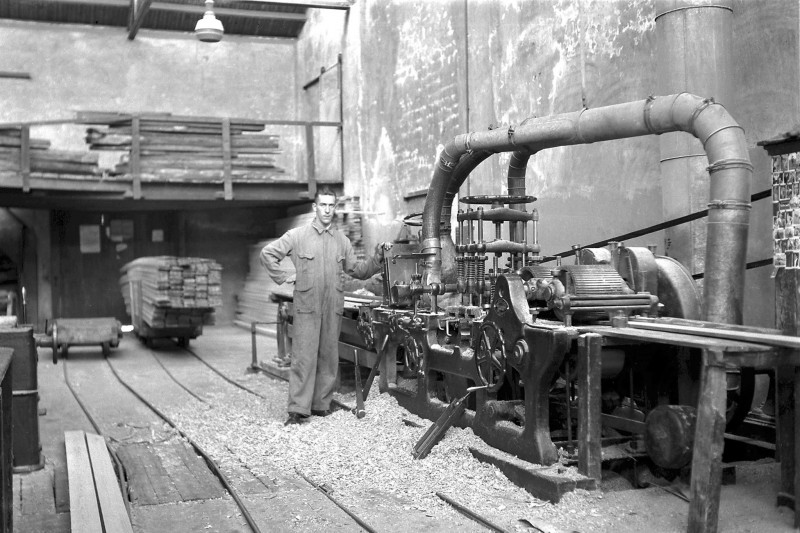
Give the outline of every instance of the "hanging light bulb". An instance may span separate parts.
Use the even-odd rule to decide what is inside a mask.
[[[202,19],[198,20],[195,29],[195,34],[198,40],[205,42],[219,42],[222,38],[224,31],[222,23],[215,17],[213,10],[213,0],[205,0],[206,10]]]

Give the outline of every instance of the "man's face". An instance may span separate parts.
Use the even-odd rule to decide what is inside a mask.
[[[323,226],[328,226],[331,222],[333,218],[337,202],[335,196],[331,195],[319,195],[316,202],[313,205],[316,212],[316,216]]]

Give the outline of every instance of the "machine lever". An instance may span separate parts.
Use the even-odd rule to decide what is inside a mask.
[[[385,351],[384,349],[390,336],[387,335],[379,352],[376,361],[371,370],[365,382],[362,394],[362,402],[365,402],[371,389],[373,383],[378,371],[379,367],[384,355]]]
[[[439,442],[450,427],[460,419],[466,408],[466,402],[473,391],[487,388],[488,384],[483,386],[469,387],[465,395],[452,401],[436,421],[417,442],[412,450],[412,456],[416,459],[421,459],[427,456],[433,447]]]
[[[354,350],[355,385],[356,403],[356,407],[354,413],[359,419],[363,418],[365,415],[363,392],[361,384],[361,380],[360,367],[358,363],[358,350]]]

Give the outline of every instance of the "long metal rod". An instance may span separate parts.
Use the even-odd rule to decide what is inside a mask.
[[[796,337],[785,335],[777,335],[754,332],[715,329],[703,327],[698,327],[650,322],[640,322],[632,319],[627,325],[632,328],[657,331],[671,333],[676,333],[694,335],[769,345],[795,349],[800,349],[800,337]]]
[[[460,513],[477,522],[489,529],[498,533],[507,533],[507,530],[501,527],[496,525],[488,520],[456,502],[447,496],[440,492],[436,492],[436,495],[456,509]]]
[[[327,491],[310,478],[304,474],[295,466],[295,472],[299,475],[328,498],[361,526],[365,530],[371,533],[376,533],[376,531],[359,517],[351,511],[343,504],[337,500]]]
[[[621,235],[602,240],[588,245],[582,246],[578,249],[573,249],[555,254],[553,257],[548,256],[547,261],[555,260],[556,256],[563,258],[575,255],[579,249],[603,247],[607,245],[611,242],[622,242],[626,240],[646,235],[706,217],[708,214],[708,209],[704,209],[690,214],[637,230]],[[772,189],[768,189],[751,195],[751,202],[758,201],[772,196]]]

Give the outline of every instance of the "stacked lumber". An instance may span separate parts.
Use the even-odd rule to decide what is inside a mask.
[[[120,285],[126,308],[136,324],[139,319],[152,328],[210,325],[214,323],[214,308],[222,306],[221,277],[222,266],[210,259],[186,257],[158,256],[139,258],[124,265],[121,269]]]
[[[342,200],[342,209],[336,213],[340,221],[339,226],[349,239],[356,255],[359,260],[364,260],[366,256],[362,230],[362,223],[359,197],[349,197]]]
[[[260,262],[261,249],[275,239],[268,239],[252,245],[249,251],[249,271],[243,288],[237,299],[237,304],[235,324],[249,329],[252,322],[271,322],[276,320],[278,304],[272,298],[273,294],[285,297],[292,297],[294,286],[288,284],[276,285]],[[362,230],[362,219],[360,215],[358,197],[343,200],[342,208],[337,214],[337,226],[350,239],[359,261],[365,258]],[[306,205],[288,209],[287,217],[272,222],[275,235],[281,235],[290,229],[308,224],[314,219],[315,214]],[[345,291],[358,294],[381,294],[381,284],[378,279],[358,280],[345,275]],[[280,267],[289,272],[294,272],[294,265],[288,257],[282,260]],[[276,327],[270,323],[261,328],[273,333]]]
[[[288,284],[278,285],[270,278],[266,270],[260,263],[260,254],[262,249],[275,239],[271,239],[262,241],[250,246],[249,253],[249,271],[245,281],[244,286],[237,299],[237,304],[235,324],[249,329],[252,322],[272,322],[276,320],[278,305],[271,297],[272,293],[277,293],[288,296],[292,296],[293,286]],[[294,267],[288,256],[281,261],[280,266],[288,272],[294,272]],[[275,332],[275,325],[269,323],[265,329]]]
[[[101,175],[102,173],[98,165],[99,155],[93,153],[50,149],[50,140],[30,138],[28,143],[29,165],[28,169],[32,172],[64,174]],[[8,171],[19,172],[23,171],[22,160],[22,133],[21,128],[11,128],[9,129],[0,129],[0,171]]]
[[[228,138],[224,132],[223,119],[217,118],[176,116],[169,114],[139,114],[138,154],[133,145],[133,116],[114,113],[80,112],[77,120],[82,123],[106,126],[88,128],[85,139],[91,150],[124,152],[119,162],[111,171],[112,176],[133,174],[136,158],[141,178],[154,180],[218,182],[224,179],[227,165],[231,178],[240,181],[281,181],[285,171],[276,164],[276,155],[281,153],[278,135],[259,133],[266,127],[263,122],[244,119],[225,119],[229,122]]]

